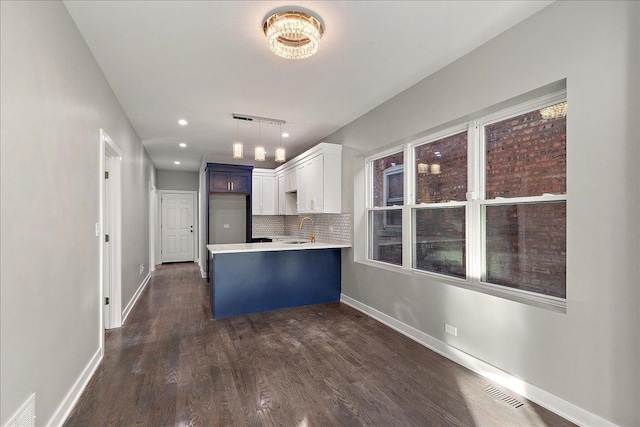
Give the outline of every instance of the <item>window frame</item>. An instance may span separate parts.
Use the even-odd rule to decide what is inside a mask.
[[[407,254],[405,248],[405,236],[406,230],[404,226],[406,222],[405,215],[405,205],[407,198],[406,175],[406,166],[407,162],[406,153],[402,146],[394,146],[366,158],[365,169],[366,176],[365,183],[365,234],[365,261],[368,263],[397,271],[397,269],[404,269],[405,260]],[[391,210],[400,210],[402,213],[402,225],[394,228],[402,228],[402,237],[401,241],[403,250],[402,265],[393,264],[371,258],[372,247],[370,221],[370,213],[373,211],[381,211],[386,212]],[[402,205],[382,206],[374,206],[374,170],[373,165],[374,161],[378,160],[391,155],[397,154],[403,152],[403,165],[396,165],[403,167],[404,179],[404,202]],[[386,182],[383,178],[383,186]]]
[[[486,275],[486,239],[484,210],[485,206],[553,202],[563,201],[568,204],[568,187],[564,194],[545,194],[538,196],[486,199],[486,148],[484,127],[504,120],[558,103],[567,101],[566,89],[531,99],[436,132],[431,132],[415,139],[398,144],[365,157],[365,220],[364,259],[357,261],[381,268],[436,280],[442,283],[456,286],[546,309],[566,313],[566,304],[569,292],[565,298],[556,297],[491,283],[482,280]],[[465,279],[434,272],[422,270],[413,267],[416,249],[414,240],[415,212],[422,208],[446,208],[465,206],[466,272]],[[415,148],[465,131],[467,132],[467,184],[466,201],[455,201],[436,203],[416,203],[416,169]],[[388,263],[370,258],[370,211],[402,209],[402,265]],[[403,152],[404,192],[404,204],[390,207],[373,207],[373,161],[399,152]]]
[[[388,167],[383,173],[383,196],[385,204],[384,207],[388,208],[392,206],[400,206],[404,205],[404,201],[406,197],[389,198],[389,187],[388,178],[393,175],[401,174],[405,174],[404,164]],[[394,229],[398,230],[402,228],[402,224],[400,225],[392,225],[388,224],[388,218],[386,212],[383,219],[384,228]],[[401,201],[401,204],[388,205],[389,201]],[[404,181],[404,175],[403,177],[403,183]],[[403,189],[404,192],[404,186]]]

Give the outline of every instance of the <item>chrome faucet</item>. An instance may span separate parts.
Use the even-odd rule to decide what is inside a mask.
[[[310,242],[312,243],[315,243],[315,227],[314,222],[312,218],[307,216],[302,219],[299,225],[299,229],[302,229],[304,221],[308,219],[310,222],[311,220],[312,228],[311,234],[310,238]]]

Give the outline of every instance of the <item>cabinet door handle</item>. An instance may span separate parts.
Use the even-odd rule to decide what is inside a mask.
[[[230,191],[230,184],[228,181],[227,186],[227,190]]]
[[[234,184],[232,181],[231,183],[231,188],[232,192],[234,189],[233,186],[234,188]]]

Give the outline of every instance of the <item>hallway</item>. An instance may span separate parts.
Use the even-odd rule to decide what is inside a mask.
[[[105,357],[64,426],[142,425],[147,426],[180,426],[273,425],[296,426],[360,425],[399,426],[419,425],[488,426],[538,425],[563,426],[573,424],[498,386],[493,386],[523,402],[517,409],[483,390],[492,383],[344,304],[336,303],[214,320],[210,318],[206,284],[194,263],[159,266],[124,327],[106,332]]]

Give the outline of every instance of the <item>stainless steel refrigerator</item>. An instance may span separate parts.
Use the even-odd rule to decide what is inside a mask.
[[[247,240],[247,205],[246,207],[248,197],[244,194],[237,194],[211,193],[209,196],[209,244],[245,243]]]

